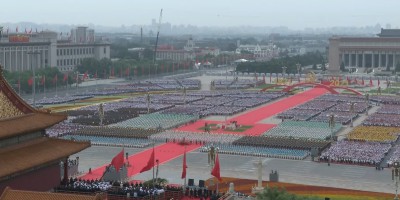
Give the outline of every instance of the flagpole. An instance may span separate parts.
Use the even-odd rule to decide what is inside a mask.
[[[186,175],[185,173],[184,182],[183,192],[185,195],[186,183],[187,185],[186,180]],[[184,142],[184,150],[185,160],[186,158],[186,142]],[[185,161],[185,165],[186,165],[186,159]],[[185,167],[187,166],[182,166],[184,167],[187,168]],[[185,170],[184,168],[185,172],[186,172],[186,169]]]
[[[43,85],[44,98],[45,96],[46,98],[46,93],[45,88],[46,78],[44,74]]]
[[[56,86],[56,96],[58,96],[58,92],[57,87],[58,77],[57,78],[55,82]],[[58,75],[56,73],[56,76],[58,76]]]
[[[154,167],[153,165],[152,169],[153,174],[152,172],[153,180],[152,178],[153,182],[152,180],[153,185],[153,188],[155,188],[155,174]],[[153,139],[153,141],[153,153],[154,151],[154,147],[155,143]],[[153,159],[153,164],[155,163],[154,158],[155,160],[155,155]]]

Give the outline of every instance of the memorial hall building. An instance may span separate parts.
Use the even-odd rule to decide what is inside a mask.
[[[340,70],[340,65],[343,64],[347,68],[371,68],[369,67],[384,69],[388,68],[393,69],[400,60],[400,29],[381,29],[381,33],[374,37],[333,37],[329,39],[329,53],[328,57],[329,65],[329,71],[336,72]]]

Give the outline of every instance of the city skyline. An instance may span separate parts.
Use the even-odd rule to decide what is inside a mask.
[[[385,4],[377,4],[373,1],[364,1],[350,0],[320,1],[316,0],[298,1],[291,0],[273,1],[254,0],[250,2],[242,0],[230,1],[226,0],[214,1],[209,0],[188,2],[180,0],[172,0],[166,1],[158,0],[137,2],[122,0],[112,1],[112,5],[108,1],[100,0],[96,1],[92,0],[82,1],[72,0],[61,3],[57,1],[43,0],[34,1],[20,0],[18,4],[7,2],[2,4],[6,9],[2,10],[3,17],[0,24],[8,23],[31,22],[39,24],[68,24],[80,25],[93,24],[103,26],[116,27],[136,25],[149,25],[154,18],[158,22],[160,10],[163,9],[162,23],[168,22],[174,25],[186,25],[218,27],[256,26],[261,27],[268,26],[273,27],[284,26],[294,30],[301,30],[308,28],[348,27],[353,26],[359,27],[379,24],[384,28],[388,23],[393,28],[400,26],[397,20],[400,14],[397,14],[396,9],[400,5],[399,1],[391,0],[385,1]],[[59,9],[66,5],[69,9]]]

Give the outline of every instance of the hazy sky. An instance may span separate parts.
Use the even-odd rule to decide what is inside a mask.
[[[25,0],[11,1],[1,1],[1,11],[0,24],[7,22],[27,22],[58,24],[86,24],[93,23],[97,25],[116,26],[138,24],[150,24],[153,18],[158,21],[160,9],[163,8],[163,22],[169,22],[175,25],[184,24],[190,24],[200,26],[238,26],[242,25],[261,26],[286,26],[292,29],[302,29],[307,27],[357,26],[374,25],[379,23],[384,27],[388,22],[394,27],[400,26],[400,0],[385,0],[381,1],[371,0],[139,0],[31,0]]]

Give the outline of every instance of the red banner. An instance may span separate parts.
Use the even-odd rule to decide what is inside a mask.
[[[28,36],[20,35],[11,35],[13,36],[9,36],[9,42],[20,43],[25,43],[29,42],[29,38]]]

